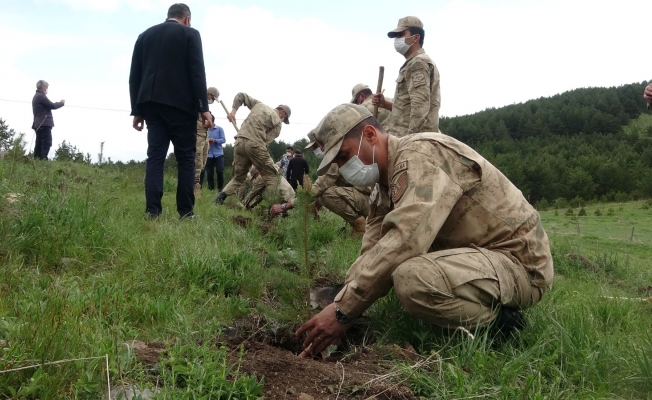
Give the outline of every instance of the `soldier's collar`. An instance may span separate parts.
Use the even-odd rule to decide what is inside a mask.
[[[403,67],[411,60],[415,57],[420,54],[422,54],[425,52],[423,48],[421,48],[408,57],[402,67]]]

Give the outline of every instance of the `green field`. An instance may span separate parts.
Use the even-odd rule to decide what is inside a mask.
[[[340,281],[359,250],[359,241],[342,232],[345,223],[331,213],[322,211],[320,220],[303,224],[301,211],[293,209],[291,217],[265,222],[260,212],[250,213],[234,207],[216,207],[208,190],[197,202],[195,220],[179,222],[174,205],[175,177],[166,176],[163,216],[154,222],[144,220],[143,171],[138,168],[99,167],[71,163],[0,160],[0,398],[47,399],[71,398],[90,399],[107,398],[107,372],[112,386],[135,385],[142,389],[158,387],[158,398],[283,398],[273,394],[274,371],[246,366],[253,348],[232,346],[234,336],[275,345],[287,368],[295,368],[291,334],[306,318],[305,292],[313,282],[326,283]],[[581,208],[541,211],[551,241],[556,271],[555,285],[539,305],[527,311],[528,327],[517,337],[497,342],[481,331],[473,338],[461,332],[452,335],[429,326],[404,313],[392,292],[367,313],[364,333],[350,340],[337,361],[301,361],[306,374],[346,371],[346,378],[330,392],[315,392],[322,385],[313,379],[304,388],[300,371],[285,398],[297,398],[299,392],[312,393],[315,398],[366,398],[365,393],[377,393],[379,398],[396,398],[390,390],[380,394],[373,386],[410,388],[404,398],[507,399],[652,399],[652,304],[638,299],[652,296],[652,207],[648,201],[585,205],[586,216],[576,217]],[[391,377],[378,372],[368,376],[368,388],[348,381],[349,373],[364,364],[350,361],[361,354],[375,359]],[[135,340],[161,347],[161,362],[148,362],[133,348],[124,344]],[[396,344],[402,349],[408,341],[421,358],[407,359],[385,350]],[[19,368],[71,359],[76,360],[14,371]],[[251,219],[239,224],[232,218],[238,215]],[[308,234],[304,254],[304,227]],[[254,357],[265,359],[264,349]]]

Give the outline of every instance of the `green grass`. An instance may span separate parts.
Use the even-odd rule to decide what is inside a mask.
[[[113,383],[130,382],[146,386],[157,380],[165,384],[164,398],[217,397],[216,392],[241,398],[256,398],[263,376],[241,375],[237,365],[227,365],[223,350],[212,345],[225,327],[244,317],[264,318],[270,326],[294,328],[305,319],[305,292],[310,283],[306,278],[304,253],[297,232],[303,225],[297,209],[289,218],[274,220],[271,232],[263,235],[260,215],[212,205],[213,194],[207,192],[197,201],[195,221],[179,221],[174,204],[175,177],[166,176],[163,217],[154,222],[144,221],[143,171],[136,169],[121,170],[55,162],[15,163],[0,160],[0,371],[42,362],[109,355],[109,372]],[[405,314],[393,293],[381,300],[368,312],[376,340],[382,343],[412,343],[417,350],[437,362],[417,370],[406,369],[403,377],[417,395],[424,398],[577,399],[652,399],[652,305],[644,302],[606,299],[602,296],[643,297],[639,289],[652,285],[652,272],[648,260],[652,252],[652,209],[645,202],[587,205],[585,217],[577,217],[580,226],[562,210],[541,212],[552,245],[556,271],[555,285],[540,304],[525,313],[530,325],[516,338],[498,343],[481,333],[473,340],[459,331],[453,337]],[[106,394],[106,375],[103,358],[0,374],[0,398],[95,399]],[[342,219],[323,211],[319,223],[308,224],[308,254],[315,278],[341,279],[359,251],[359,242],[341,233]],[[139,363],[124,343],[133,340],[167,343],[170,357],[155,371]],[[566,253],[582,254],[600,267],[596,273],[578,261],[565,258]],[[235,224],[230,218],[238,214],[253,219],[246,229]],[[9,202],[9,193],[20,194],[18,201]],[[595,216],[595,208],[602,208],[602,216]]]

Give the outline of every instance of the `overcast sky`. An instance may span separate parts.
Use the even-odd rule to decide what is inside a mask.
[[[437,65],[441,76],[442,104],[440,116],[462,115],[554,94],[581,87],[619,85],[652,79],[652,59],[649,17],[652,13],[652,0],[444,1],[333,0],[325,1],[187,0],[192,13],[192,26],[202,34],[208,86],[216,86],[228,108],[235,94],[241,90],[273,107],[283,102],[292,108],[291,124],[283,126],[279,139],[290,142],[300,139],[334,106],[350,100],[352,86],[361,82],[375,88],[380,64],[385,66],[385,95],[393,96],[398,71],[405,59],[395,51],[386,33],[396,27],[399,18],[414,14],[424,22],[426,51]],[[33,147],[31,99],[39,78],[50,82],[48,98],[53,101],[66,99],[66,107],[54,111],[53,147],[50,155],[64,139],[97,158],[101,142],[105,142],[104,154],[115,160],[146,159],[146,133],[131,129],[128,81],[131,56],[137,35],[151,26],[163,21],[171,1],[151,0],[0,0],[3,18],[0,28],[0,115],[14,130],[25,133],[26,141]],[[232,144],[235,130],[225,119],[219,103],[210,106],[227,135],[227,142]],[[240,121],[248,114],[245,106],[237,113]]]

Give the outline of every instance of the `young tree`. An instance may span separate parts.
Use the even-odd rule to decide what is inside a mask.
[[[8,151],[12,146],[16,133],[12,128],[11,130],[4,119],[0,118],[0,151]]]

